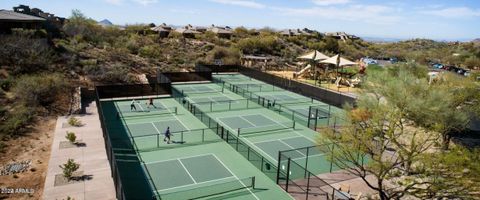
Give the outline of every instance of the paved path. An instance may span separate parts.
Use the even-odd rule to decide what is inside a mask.
[[[115,190],[110,167],[107,157],[98,114],[95,102],[92,102],[86,109],[87,114],[75,116],[83,122],[84,126],[80,127],[69,127],[66,122],[68,118],[64,116],[58,117],[52,147],[51,156],[49,162],[44,191],[44,199],[48,200],[52,199],[67,199],[67,197],[71,197],[76,200],[89,199],[100,199],[104,200],[115,199]],[[55,176],[63,173],[59,165],[66,162],[69,158],[74,159],[80,166],[78,171],[82,171],[84,175],[90,176],[92,179],[65,185],[55,186]],[[65,136],[67,131],[73,131],[81,142],[85,143],[84,147],[60,148],[60,143],[66,141]]]

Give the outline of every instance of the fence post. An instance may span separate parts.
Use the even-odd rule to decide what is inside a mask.
[[[278,186],[280,177],[280,172],[281,164],[280,166],[281,162],[281,156],[282,152],[280,151],[278,155],[278,159],[277,164],[278,162],[277,167],[277,172],[276,183]]]
[[[160,134],[157,134],[157,148],[159,148],[159,141],[160,139],[159,138]]]
[[[333,142],[332,144],[331,157],[330,167],[330,171],[331,173],[333,169],[333,165],[334,153],[334,148],[335,146]]]
[[[290,166],[291,158],[289,157],[287,161],[287,167],[286,178],[286,182],[285,191],[288,192],[289,179],[290,171]]]
[[[306,168],[305,172],[304,176],[305,174],[305,178],[308,177],[306,176],[308,172],[307,173],[308,169],[308,165],[309,151],[309,149],[311,148],[307,147],[306,157],[305,162],[305,170]],[[308,190],[308,187],[307,188]]]
[[[183,136],[184,132],[184,131],[182,131],[180,132],[181,136],[181,141],[183,144],[184,138]]]
[[[202,129],[202,142],[206,141],[205,140],[205,129]]]
[[[308,174],[307,182],[306,195],[306,200],[308,200],[310,188],[309,189],[310,185],[310,179],[311,175],[309,171]]]

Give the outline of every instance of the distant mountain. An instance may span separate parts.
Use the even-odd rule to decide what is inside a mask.
[[[389,38],[373,37],[360,37],[364,40],[369,42],[380,43],[389,43],[398,42],[404,40],[404,39],[393,38]]]
[[[97,23],[100,25],[103,26],[113,26],[113,23],[108,20],[109,19],[105,19]]]
[[[472,42],[476,43],[480,43],[480,38],[479,38],[472,40]]]

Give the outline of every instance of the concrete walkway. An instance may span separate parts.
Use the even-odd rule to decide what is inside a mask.
[[[87,114],[74,116],[84,124],[82,127],[70,127],[67,122],[69,118],[64,116],[58,117],[52,147],[46,179],[43,198],[47,200],[54,199],[67,199],[67,197],[71,197],[76,200],[89,199],[116,199],[115,194],[115,188],[111,175],[111,171],[107,157],[98,114],[95,102],[92,102],[86,109]],[[61,181],[63,178],[58,174],[62,174],[62,169],[58,166],[65,163],[69,159],[74,159],[76,163],[80,164],[78,172],[82,172],[84,180],[73,182],[73,183]],[[75,133],[77,137],[77,141],[84,145],[75,146],[68,143],[65,137],[67,130]]]

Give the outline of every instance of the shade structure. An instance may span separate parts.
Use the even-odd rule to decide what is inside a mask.
[[[324,60],[329,58],[329,57],[320,52],[316,50],[314,51],[313,51],[298,57],[298,59],[302,59],[318,61]]]
[[[337,65],[337,61],[339,56],[338,54],[334,56],[325,60],[324,60],[319,63],[323,63]],[[345,66],[356,65],[357,63],[350,61],[341,57],[340,56],[340,61],[339,66]]]

